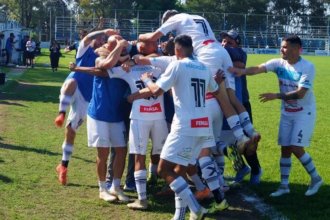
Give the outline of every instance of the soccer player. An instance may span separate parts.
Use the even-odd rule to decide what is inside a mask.
[[[183,177],[186,173],[188,164],[195,164],[197,157],[201,150],[201,146],[210,146],[215,144],[212,132],[212,126],[210,123],[209,114],[205,105],[205,96],[207,91],[213,92],[219,99],[218,86],[214,80],[210,71],[207,67],[193,57],[193,46],[192,39],[186,35],[180,35],[175,38],[175,53],[178,60],[171,63],[166,70],[157,81],[153,83],[149,73],[145,73],[141,78],[153,94],[158,96],[172,88],[174,104],[175,104],[175,113],[171,128],[171,131],[167,138],[162,151],[158,169],[159,174],[170,186],[176,195],[175,202],[176,210],[174,219],[184,219],[186,205],[191,210],[190,219],[202,219],[207,210],[200,206]]]
[[[271,197],[276,197],[290,193],[289,184],[289,178],[291,166],[291,155],[293,154],[302,164],[311,178],[311,182],[305,195],[310,196],[316,194],[323,182],[316,169],[310,155],[306,152],[304,147],[309,146],[315,123],[316,108],[315,99],[312,88],[315,74],[314,65],[300,56],[302,45],[301,39],[297,36],[290,36],[283,39],[281,45],[281,58],[271,60],[258,66],[250,67],[245,69],[235,68],[228,69],[238,76],[245,75],[253,75],[270,71],[275,72],[279,81],[280,93],[266,93],[260,94],[260,101],[265,102],[278,99],[282,101],[278,143],[281,147],[280,169],[281,179],[281,184],[277,191],[270,194]]]
[[[241,40],[239,34],[235,30],[231,30],[227,32],[223,32],[220,34],[222,41],[222,46],[226,49],[230,56],[233,62],[233,66],[240,68],[245,68],[246,64],[247,56],[245,52],[240,47]],[[241,165],[237,171],[234,181],[236,182],[240,182],[243,180],[244,176],[251,172],[250,181],[251,184],[259,184],[262,173],[259,161],[257,155],[257,151],[252,151],[251,154],[247,154],[247,152],[244,152],[244,156],[249,165],[250,165],[251,169],[244,163],[244,160],[240,160]],[[235,80],[236,96],[242,103],[249,115],[251,121],[252,123],[252,115],[251,106],[249,100],[249,93],[247,89],[247,85],[246,76],[236,77]],[[233,136],[228,125],[225,120],[223,128],[231,134],[223,131],[221,133],[221,142],[225,141],[227,146],[235,144],[235,139],[230,137]],[[216,156],[217,163],[221,166],[224,165],[224,157],[222,151],[221,154]],[[256,145],[259,143],[254,143],[252,144]],[[224,170],[223,166],[220,170]],[[237,156],[240,157],[240,155]]]
[[[62,86],[59,98],[60,99],[59,108],[59,113],[55,120],[55,125],[60,128],[64,122],[67,108],[70,106],[70,111],[67,119],[65,131],[65,139],[62,145],[63,154],[62,155],[62,161],[56,168],[59,182],[63,185],[67,185],[67,168],[72,154],[76,132],[79,127],[83,122],[87,114],[87,107],[92,95],[93,76],[77,72],[71,72],[66,79]],[[103,44],[103,39],[104,35],[108,36],[118,33],[112,29],[106,29],[101,31],[92,32],[85,36],[80,43],[79,46],[76,57],[76,62],[78,66],[95,66],[95,61],[97,57],[94,51]]]
[[[93,84],[93,92],[88,111],[87,122],[88,146],[97,148],[97,171],[99,183],[99,198],[110,202],[118,200],[128,203],[129,199],[120,188],[121,179],[125,165],[125,161],[127,149],[126,145],[125,128],[122,112],[120,110],[120,102],[127,88],[125,82],[119,79],[111,79],[98,74],[97,69],[105,70],[114,67],[121,59],[122,50],[129,44],[118,35],[114,35],[109,38],[105,49],[111,51],[105,58],[101,57],[96,60],[96,64],[94,68],[88,67],[86,72],[96,75]],[[110,190],[107,189],[106,184],[107,161],[110,146],[115,149],[113,182]],[[74,67],[83,72],[86,67]],[[124,59],[129,57],[127,55]]]

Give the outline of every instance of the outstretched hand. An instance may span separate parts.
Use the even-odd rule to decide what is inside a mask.
[[[264,102],[262,103],[273,100],[278,98],[278,95],[275,93],[262,93],[264,94],[260,94],[259,97],[260,102]]]
[[[214,79],[217,83],[218,84],[220,85],[224,80],[225,79],[225,75],[223,70],[219,69],[213,77]]]
[[[239,77],[246,74],[246,69],[238,68],[234,67],[230,67],[229,66],[228,71],[236,77]]]
[[[69,67],[70,71],[75,71],[76,65],[75,63],[71,62],[70,61]]]
[[[152,79],[152,75],[153,77],[152,73],[148,72],[146,72],[144,73],[140,76],[140,78],[143,82],[144,81],[148,79]]]

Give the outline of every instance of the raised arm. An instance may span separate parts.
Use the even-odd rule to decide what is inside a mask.
[[[100,61],[96,66],[98,68],[105,69],[109,69],[115,66],[119,60],[120,59],[123,48],[128,46],[128,42],[126,40],[120,39],[122,40],[117,40],[117,42],[116,46],[109,54],[106,58],[106,59]]]
[[[159,31],[156,31],[154,32],[142,34],[139,35],[139,41],[156,41],[162,37],[163,36],[165,35],[163,33]]]
[[[92,41],[93,40],[103,35],[109,36],[114,35],[119,33],[116,30],[112,29],[104,29],[106,30],[95,31],[90,33],[86,36],[83,38],[82,42],[84,43],[84,47],[85,47],[91,43]]]

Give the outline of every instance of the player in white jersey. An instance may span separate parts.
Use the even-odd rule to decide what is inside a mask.
[[[182,13],[179,14],[176,10],[170,10],[164,13],[161,27],[152,33],[141,34],[138,39],[146,41],[158,39],[169,32],[175,30],[176,34],[186,34],[192,37],[194,49],[194,53],[196,54],[198,59],[210,68],[213,73],[215,73],[220,69],[224,70],[226,75],[225,86],[222,86],[220,95],[222,96],[220,104],[223,112],[235,136],[238,140],[238,146],[242,154],[247,146],[248,139],[244,134],[241,125],[244,125],[244,129],[249,136],[256,142],[260,141],[260,136],[254,129],[249,118],[249,116],[244,107],[237,99],[234,92],[235,88],[235,83],[234,79],[227,71],[228,67],[232,66],[232,62],[229,55],[216,39],[212,30],[207,20],[201,16]],[[212,102],[217,102],[209,95],[208,103],[213,107]],[[219,113],[220,109],[213,108],[211,109]],[[221,127],[215,128],[220,134]],[[205,155],[210,154],[206,149]],[[236,112],[240,114],[238,116]]]
[[[244,69],[230,68],[230,71],[239,76],[244,74],[248,75],[252,75],[269,71],[275,72],[279,81],[280,93],[265,93],[260,95],[261,102],[265,102],[277,99],[282,100],[281,115],[280,121],[278,143],[281,147],[280,169],[281,177],[281,184],[277,191],[270,194],[273,198],[290,192],[289,185],[289,177],[291,166],[291,155],[294,154],[299,160],[304,167],[311,178],[311,182],[305,195],[310,196],[317,193],[323,182],[316,169],[313,163],[311,156],[305,151],[304,147],[309,146],[315,123],[315,117],[316,113],[315,100],[312,90],[315,72],[314,65],[300,56],[302,46],[302,42],[298,36],[291,36],[283,39],[281,45],[281,59],[273,59],[261,65]]]
[[[188,206],[191,212],[190,219],[202,219],[207,210],[200,206],[196,200],[183,177],[187,170],[188,164],[195,164],[197,157],[201,150],[201,146],[208,146],[215,144],[212,132],[212,126],[210,122],[209,114],[205,104],[205,96],[207,91],[213,92],[219,99],[219,89],[217,84],[214,80],[210,71],[207,67],[197,60],[192,56],[193,50],[191,37],[185,35],[180,35],[175,38],[175,53],[178,59],[170,64],[166,70],[157,81],[153,83],[148,73],[144,74],[141,79],[145,82],[151,92],[156,95],[160,95],[172,88],[173,97],[175,108],[175,113],[172,124],[170,133],[167,138],[162,152],[158,170],[161,177],[164,178],[176,195],[175,202],[176,210],[174,219],[184,219],[185,208]]]
[[[164,143],[168,133],[167,125],[165,120],[163,96],[153,97],[150,97],[134,100],[132,104],[132,108],[130,116],[131,121],[129,135],[129,154],[135,154],[135,169],[134,176],[138,195],[138,199],[132,203],[127,204],[128,207],[134,209],[147,209],[148,206],[147,201],[146,182],[147,178],[147,174],[145,162],[149,137],[152,139],[152,155],[160,155]],[[129,84],[132,94],[146,87],[144,83],[140,78],[144,72],[148,72],[152,74],[152,80],[155,82],[162,72],[161,69],[150,66],[141,66],[135,65],[130,69],[129,73],[126,72],[120,67],[113,68],[108,70],[109,76],[111,78],[120,78],[126,81]]]

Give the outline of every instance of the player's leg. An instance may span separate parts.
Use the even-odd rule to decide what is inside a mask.
[[[119,201],[126,202],[130,201],[129,200],[129,199],[123,192],[120,187],[121,180],[125,165],[127,151],[126,140],[126,132],[124,122],[118,122],[114,123],[109,123],[110,125],[110,135],[111,147],[112,145],[115,151],[115,156],[113,162],[113,179],[111,187],[109,192],[113,195],[117,197]]]
[[[136,186],[138,197],[139,198],[132,203],[127,204],[128,207],[132,209],[138,209],[142,210],[147,209],[148,205],[147,198],[147,186],[146,188],[147,180],[147,172],[145,162],[148,142],[150,134],[150,131],[152,127],[152,123],[149,121],[138,120],[132,119],[130,124],[129,141],[129,148],[130,154],[135,154],[135,170],[134,175]]]
[[[59,113],[54,122],[57,127],[61,127],[63,125],[65,118],[66,111],[67,109],[70,105],[72,101],[72,96],[73,96],[75,92],[77,87],[77,83],[76,80],[72,79],[67,79],[63,84],[60,92],[59,101]]]
[[[159,163],[158,170],[159,175],[168,183],[171,189],[175,192],[176,200],[176,210],[180,211],[175,213],[174,219],[181,219],[177,217],[184,217],[185,207],[188,206],[191,212],[191,217],[199,216],[203,216],[207,211],[202,207],[200,205],[194,197],[193,194],[184,178],[183,177],[186,173],[188,164],[193,160],[195,161],[200,151],[200,145],[199,141],[194,137],[183,136],[173,132],[168,135],[161,154],[161,158]],[[193,152],[190,154],[184,153],[186,152]],[[186,146],[183,150],[182,146]]]
[[[305,194],[307,196],[315,195],[318,191],[323,182],[322,178],[320,177],[314,164],[312,158],[305,150],[303,146],[309,146],[311,138],[313,133],[315,122],[315,113],[309,113],[295,118],[295,120],[293,129],[291,142],[292,146],[292,150],[293,154],[297,157],[309,175],[311,179],[308,189]]]
[[[196,166],[196,165],[189,164],[189,165],[187,168],[187,173],[188,177],[194,184],[196,188],[195,197],[198,201],[199,200],[209,199],[213,197],[213,195],[209,188],[203,183],[199,175],[198,174],[198,170]]]

